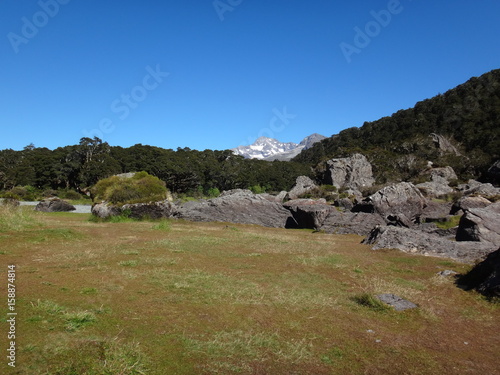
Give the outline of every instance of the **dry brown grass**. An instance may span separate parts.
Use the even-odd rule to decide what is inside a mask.
[[[375,252],[361,244],[359,236],[335,236],[301,230],[285,230],[219,223],[192,223],[181,221],[160,224],[148,222],[92,223],[85,214],[44,214],[36,217],[44,226],[25,226],[0,233],[0,277],[6,280],[6,264],[16,264],[18,268],[18,367],[13,371],[1,362],[0,372],[10,374],[190,374],[499,374],[498,361],[500,310],[474,293],[462,291],[454,285],[453,280],[435,277],[437,272],[444,269],[465,270],[467,266],[437,258],[415,256],[388,250]],[[370,309],[355,302],[355,295],[393,292],[418,304],[419,310],[403,312]],[[0,340],[0,350],[6,351],[6,338]],[[6,281],[0,285],[4,297]]]

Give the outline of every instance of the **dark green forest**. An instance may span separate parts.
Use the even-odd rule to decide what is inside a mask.
[[[326,160],[336,157],[344,157],[356,152],[364,153],[374,166],[374,172],[379,183],[397,180],[407,180],[417,175],[426,165],[428,160],[434,162],[434,166],[451,165],[462,179],[481,177],[486,171],[500,156],[500,70],[495,70],[473,79],[445,93],[417,103],[413,108],[401,110],[389,117],[385,117],[373,122],[366,122],[359,128],[355,127],[347,129],[314,145],[297,156],[294,161],[311,165],[317,165]],[[434,133],[444,136],[457,148],[461,155],[445,153],[436,148],[429,135]]]
[[[73,190],[84,193],[99,180],[120,173],[144,171],[161,179],[172,192],[197,195],[237,188],[252,188],[255,192],[289,190],[293,185],[297,176],[306,175],[311,177],[320,176],[326,160],[336,157],[343,157],[359,152],[367,156],[372,163],[377,183],[415,179],[431,160],[435,166],[451,165],[462,180],[481,177],[494,162],[500,158],[500,70],[494,70],[435,97],[417,103],[414,108],[399,111],[391,116],[372,122],[366,122],[363,126],[350,128],[320,142],[300,154],[290,162],[250,160],[232,154],[231,150],[217,151],[210,150],[200,151],[183,148],[175,150],[139,144],[126,148],[112,146],[98,138],[82,138],[78,144],[55,149],[37,148],[32,144],[19,151],[8,149],[0,150],[0,190],[6,191],[19,186],[28,187],[32,190],[57,189]],[[437,147],[430,136],[433,132],[443,136],[455,146],[459,153],[445,152]]]
[[[32,145],[25,147],[22,151],[4,150],[0,151],[0,189],[8,190],[16,186],[30,186],[40,190],[47,189],[69,189],[84,192],[101,179],[120,173],[144,171],[165,181],[170,190],[177,193],[205,193],[212,189],[226,190],[237,188],[251,188],[258,190],[278,191],[289,189],[298,175],[311,175],[311,168],[303,163],[277,161],[273,162],[245,159],[241,156],[233,155],[231,151],[199,151],[182,148],[175,150],[138,144],[128,148],[114,147],[98,138],[82,138],[78,144],[50,150],[46,148],[37,148]]]

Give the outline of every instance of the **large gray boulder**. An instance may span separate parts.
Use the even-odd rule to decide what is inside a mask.
[[[473,262],[491,252],[494,248],[490,244],[474,242],[456,242],[449,239],[420,231],[411,229],[392,226],[380,226],[373,229],[363,243],[371,245],[373,250],[386,249],[397,249],[404,252],[424,255],[451,258],[464,262]]]
[[[496,247],[500,247],[500,201],[487,207],[466,210],[460,221],[456,237],[456,241],[478,241],[492,244]]]
[[[292,200],[300,197],[318,188],[317,184],[307,176],[301,176],[297,177],[296,182],[294,186],[290,191],[287,196],[287,198]]]
[[[97,203],[92,206],[91,211],[92,215],[93,215],[102,219],[105,219],[113,216],[117,216],[121,215],[122,212],[121,207],[116,206],[109,204],[105,202],[100,202],[102,203]]]
[[[417,188],[425,193],[426,196],[438,197],[455,192],[453,191],[455,190],[448,185],[452,180],[456,180],[458,178],[455,172],[452,167],[448,166],[446,167],[427,169],[422,175],[430,175],[430,181],[426,182],[416,185]]]
[[[500,249],[499,249],[487,255],[487,256],[483,261],[479,263],[469,272],[458,279],[457,283],[471,289],[475,289],[486,296],[495,297],[500,297]]]
[[[427,197],[438,197],[453,193],[455,190],[448,185],[448,181],[443,178],[437,178],[432,181],[421,183],[415,186],[424,193]]]
[[[58,198],[48,198],[50,199],[45,199],[39,202],[35,208],[36,211],[45,212],[69,212],[77,209],[72,205],[67,202],[62,200]]]
[[[250,190],[245,190],[237,189],[223,192],[220,197],[208,200],[193,201],[184,203],[176,209],[175,217],[192,221],[213,222],[211,221],[259,225],[267,227],[272,227],[285,228],[288,221],[293,221],[292,213],[277,202],[272,202],[261,196],[253,194]]]
[[[325,220],[335,208],[327,204],[325,199],[314,200],[310,199],[298,199],[294,200],[291,200],[285,203],[284,207],[290,211],[294,220],[286,227],[296,228],[319,229],[323,224]]]
[[[355,154],[350,157],[344,158],[332,159],[326,162],[327,168],[324,178],[324,183],[337,187],[338,189],[343,188],[359,190],[365,187],[371,187],[375,182],[371,165],[365,156],[360,154]]]
[[[366,198],[353,208],[353,212],[359,212],[376,213],[383,217],[388,223],[397,222],[402,223],[406,226],[419,222],[422,215],[427,204],[427,201],[420,191],[412,184],[407,182],[403,182],[398,184],[385,187],[374,194]]]

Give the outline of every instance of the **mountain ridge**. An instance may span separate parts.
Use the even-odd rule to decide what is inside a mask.
[[[302,150],[306,150],[314,145],[315,143],[327,137],[314,133],[303,139],[300,143],[288,142],[281,142],[275,138],[265,137],[260,137],[252,144],[248,146],[239,146],[230,150],[236,155],[240,155],[248,159],[255,159],[271,161],[276,160],[287,161],[298,155]]]

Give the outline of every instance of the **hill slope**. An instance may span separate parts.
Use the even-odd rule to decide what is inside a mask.
[[[413,108],[401,110],[389,117],[385,117],[373,122],[365,122],[361,128],[349,128],[316,144],[293,159],[295,161],[309,163],[315,165],[330,158],[345,156],[355,151],[364,153],[374,165],[378,181],[383,182],[391,180],[408,179],[415,176],[426,165],[428,160],[438,164],[452,165],[461,178],[480,177],[492,163],[500,157],[500,70],[494,70],[477,78],[472,78],[467,82],[433,98],[418,102]],[[434,133],[440,135],[454,145],[461,155],[435,147],[437,143],[429,136]]]

